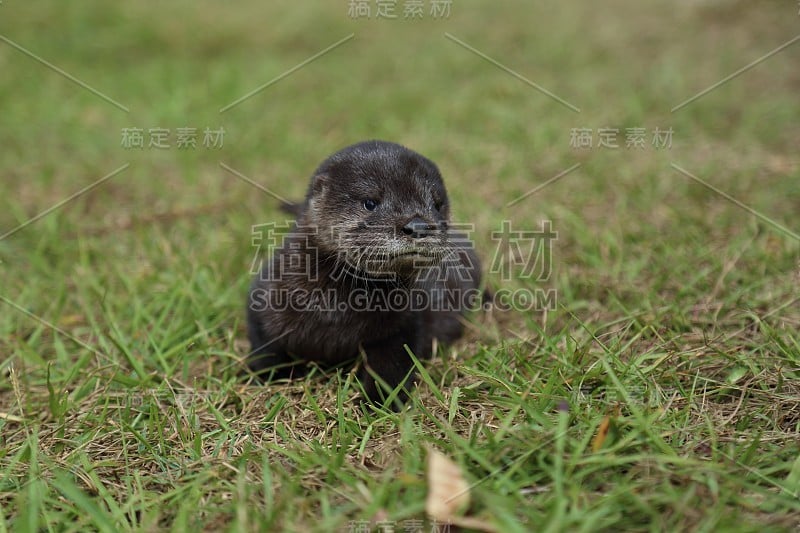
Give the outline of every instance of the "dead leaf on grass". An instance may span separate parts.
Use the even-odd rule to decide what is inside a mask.
[[[494,532],[498,530],[486,521],[476,517],[461,516],[468,509],[470,502],[470,487],[463,475],[459,466],[442,453],[430,447],[428,451],[427,466],[428,494],[426,501],[426,512],[430,519],[438,523],[452,525],[488,532]]]

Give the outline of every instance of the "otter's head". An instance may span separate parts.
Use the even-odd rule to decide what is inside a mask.
[[[448,197],[440,174],[435,164],[417,153],[397,144],[379,141],[368,141],[348,147],[334,154],[321,164],[312,177],[300,223],[316,228],[321,251],[337,254],[350,265],[370,274],[404,273],[440,262],[448,247],[447,230],[449,218]]]

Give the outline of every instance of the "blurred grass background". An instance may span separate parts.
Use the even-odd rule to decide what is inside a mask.
[[[82,507],[96,529],[107,511],[118,528],[182,525],[181,495],[206,488],[214,501],[200,523],[242,523],[237,505],[260,506],[260,526],[330,528],[386,509],[393,518],[420,514],[421,483],[399,479],[380,492],[380,475],[420,466],[420,443],[404,444],[374,469],[363,469],[364,448],[389,446],[397,436],[337,407],[337,378],[307,381],[296,388],[238,392],[252,408],[234,418],[275,440],[274,398],[291,398],[287,428],[333,410],[348,438],[334,459],[327,455],[328,437],[282,437],[281,451],[254,445],[235,456],[258,467],[254,480],[222,476],[205,448],[219,451],[225,436],[201,424],[156,454],[157,429],[169,423],[157,406],[127,412],[114,430],[104,422],[111,392],[167,391],[176,384],[214,392],[197,406],[199,419],[214,421],[234,389],[244,343],[243,310],[253,252],[250,226],[281,219],[276,200],[219,166],[224,164],[284,197],[300,198],[315,166],[331,152],[359,140],[378,138],[400,142],[435,160],[444,174],[457,220],[476,224],[475,241],[488,267],[496,247],[490,236],[505,219],[526,230],[549,218],[558,234],[553,277],[543,285],[558,290],[559,310],[477,318],[468,339],[430,370],[444,386],[447,409],[520,423],[535,441],[557,401],[591,380],[617,388],[703,392],[657,422],[621,413],[619,425],[647,437],[619,440],[620,450],[661,449],[660,438],[681,457],[709,445],[717,487],[691,479],[697,463],[683,463],[687,479],[667,481],[706,503],[689,513],[681,496],[608,463],[610,484],[585,489],[573,478],[569,513],[552,492],[538,499],[498,482],[507,499],[495,501],[488,488],[482,509],[508,528],[547,516],[552,527],[637,527],[649,522],[683,528],[797,523],[800,506],[743,474],[753,469],[790,491],[798,491],[798,335],[798,241],[672,168],[673,162],[796,234],[799,230],[800,45],[793,45],[673,113],[675,106],[798,35],[798,6],[792,2],[696,1],[632,3],[613,0],[601,3],[453,2],[447,19],[430,17],[428,1],[422,20],[404,20],[400,1],[397,20],[351,19],[346,1],[289,3],[242,2],[34,3],[0,3],[0,234],[4,234],[128,162],[129,168],[0,242],[0,371],[0,480],[0,500],[7,524],[37,527],[77,517]],[[459,455],[476,478],[526,445],[481,440],[455,422],[455,434],[468,439],[462,451],[455,436],[427,432],[425,411],[417,418],[380,417]],[[84,449],[93,439],[122,453],[120,427],[137,428],[147,419],[155,433],[139,433],[138,461],[161,457],[163,471],[133,474],[133,459],[103,465],[114,475],[93,479],[88,463],[101,460]],[[275,482],[263,470],[277,455],[307,467],[342,472],[316,476],[314,497],[298,475]],[[171,149],[124,149],[122,128],[169,128]],[[619,149],[570,147],[572,128],[619,128]],[[573,424],[588,435],[616,408],[611,400],[575,408]],[[580,108],[578,114],[449,39],[446,32]],[[351,33],[354,38],[225,112],[219,110]],[[185,483],[171,478],[171,463],[184,464],[182,441],[209,468]],[[13,47],[10,40],[130,109],[127,113]],[[624,148],[625,128],[646,127],[648,143],[643,151]],[[508,203],[578,162],[581,167],[510,208]],[[176,149],[176,129],[199,128],[197,149]],[[742,467],[716,453],[744,444],[753,447]],[[674,130],[671,149],[656,149],[649,143],[654,128]],[[220,150],[200,146],[205,127],[226,131]],[[306,389],[332,395],[329,406],[308,410]],[[96,354],[14,307],[24,308],[101,353]],[[520,371],[535,388],[489,380]],[[271,479],[284,490],[282,503],[262,501]],[[597,360],[605,353],[623,377],[615,383]],[[359,482],[383,495],[363,503]],[[547,485],[553,479],[528,476],[520,486]],[[340,512],[329,505],[340,496],[347,503]],[[733,411],[731,396],[749,399]],[[646,494],[626,501],[625,490]],[[74,476],[50,478],[61,468]],[[421,403],[436,400],[423,389]]]

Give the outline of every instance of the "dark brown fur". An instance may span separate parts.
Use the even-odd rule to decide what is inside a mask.
[[[248,331],[252,349],[248,362],[252,371],[266,378],[287,378],[301,374],[307,361],[330,367],[356,359],[362,351],[366,361],[360,377],[368,398],[379,401],[384,395],[373,374],[392,388],[402,385],[401,400],[413,381],[413,362],[405,346],[421,360],[431,357],[433,338],[448,344],[462,335],[461,316],[465,308],[474,304],[480,279],[479,262],[465,236],[449,230],[449,202],[438,168],[428,159],[397,144],[370,140],[345,148],[326,159],[314,173],[304,203],[281,206],[297,217],[297,222],[252,284],[248,309]],[[335,296],[336,309],[304,305],[286,306],[281,298],[314,290]],[[391,295],[426,296],[426,303],[407,308],[390,308],[380,303]],[[437,310],[433,303],[438,298],[461,302],[453,309]],[[376,301],[372,306],[350,305],[359,294]],[[373,199],[378,205],[370,211],[364,201]]]

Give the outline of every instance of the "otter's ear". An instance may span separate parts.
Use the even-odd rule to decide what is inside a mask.
[[[328,187],[329,182],[330,178],[327,174],[317,174],[312,178],[311,187],[311,193],[313,197],[322,197]]]

